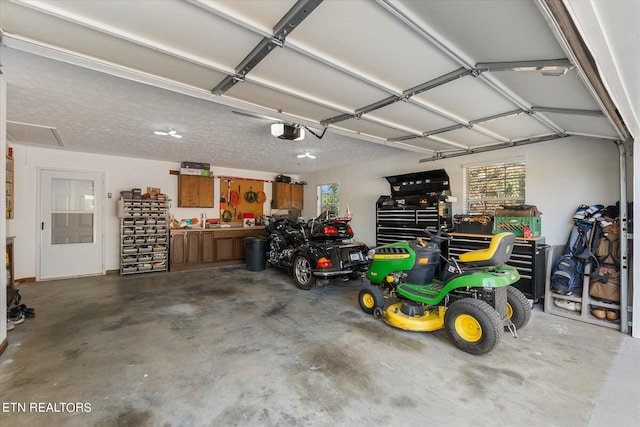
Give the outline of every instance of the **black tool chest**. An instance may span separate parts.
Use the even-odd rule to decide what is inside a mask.
[[[385,177],[390,184],[391,194],[380,196],[376,205],[376,246],[404,240],[412,240],[418,237],[425,237],[424,229],[450,228],[452,224],[451,204],[445,200],[450,195],[449,177],[444,169],[428,171]]]
[[[528,239],[520,238],[516,238],[516,242],[510,259],[507,264],[516,268],[520,274],[521,278],[514,286],[520,290],[527,298],[536,302],[542,297],[544,297],[545,289],[545,276],[546,272],[545,257],[545,253],[546,247],[544,237],[537,237]],[[493,235],[480,235],[456,233],[450,233],[454,238],[448,243],[448,252],[449,256],[453,256],[457,259],[460,254],[468,251],[487,248]]]
[[[426,228],[437,230],[443,222],[443,218],[447,216],[445,212],[449,211],[448,203],[441,202],[437,202],[436,206],[414,207],[405,207],[393,209],[377,209],[376,214],[376,246],[404,240],[413,240],[419,237],[426,237],[424,230]]]

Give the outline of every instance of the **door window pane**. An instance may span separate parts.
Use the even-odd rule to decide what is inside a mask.
[[[94,182],[91,180],[71,179],[53,178],[51,183],[52,187],[51,208],[51,244],[60,244],[94,243],[94,217],[95,209]]]
[[[92,211],[95,209],[94,184],[92,180],[65,179],[57,178],[52,178],[52,211]]]
[[[52,233],[51,240],[52,244],[93,243],[93,213],[52,213]]]

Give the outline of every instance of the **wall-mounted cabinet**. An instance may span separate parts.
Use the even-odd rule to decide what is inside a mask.
[[[272,188],[272,209],[303,209],[304,191],[304,186],[301,184],[292,184],[288,183],[274,182]]]
[[[209,208],[214,207],[214,178],[212,177],[189,175],[178,175],[178,207],[202,207]]]

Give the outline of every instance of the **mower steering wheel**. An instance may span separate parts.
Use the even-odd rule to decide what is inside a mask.
[[[439,244],[445,241],[449,241],[454,238],[443,228],[435,230],[431,230],[427,228],[425,228],[424,232],[434,243]]]

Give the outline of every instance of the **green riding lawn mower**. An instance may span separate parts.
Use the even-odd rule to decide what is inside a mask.
[[[476,355],[486,354],[494,349],[501,341],[506,329],[516,338],[516,331],[527,324],[531,316],[531,305],[525,296],[512,285],[521,278],[516,268],[505,265],[511,255],[516,238],[511,232],[494,235],[488,248],[461,254],[457,260],[453,258],[447,260],[441,257],[440,244],[453,238],[442,230],[424,230],[430,242],[421,238],[411,241],[398,242],[377,247],[369,252],[370,266],[366,275],[371,283],[359,292],[359,304],[364,312],[383,318],[388,325],[405,330],[426,332],[445,329],[451,339],[461,350]],[[438,280],[434,276],[442,258],[446,262]],[[384,300],[398,300],[388,305]]]

